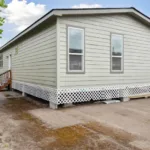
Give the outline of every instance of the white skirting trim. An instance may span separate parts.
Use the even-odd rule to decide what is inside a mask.
[[[95,87],[91,88],[93,87],[71,88],[67,88],[59,89],[41,86],[40,85],[32,84],[24,82],[16,81],[13,80],[12,83],[12,88],[16,89],[23,92],[34,96],[54,103],[55,104],[65,104],[70,103],[83,102],[93,100],[99,100],[115,98],[121,98],[126,97],[139,95],[144,94],[150,94],[150,84],[135,84],[121,85],[107,86]]]
[[[12,83],[12,88],[25,93],[29,94],[34,96],[45,100],[50,101],[57,104],[57,90],[54,88],[46,87],[34,84],[23,82],[13,80]]]

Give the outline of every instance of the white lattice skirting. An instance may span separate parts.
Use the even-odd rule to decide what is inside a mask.
[[[138,95],[145,94],[150,94],[150,84],[136,84],[113,86],[108,86],[88,88],[72,88],[58,89],[46,87],[41,86],[18,81],[14,81],[13,80],[12,85],[13,88],[26,93],[45,100],[52,102],[56,104],[61,104],[72,103],[83,102],[93,100],[99,100],[115,98],[120,98]]]
[[[91,88],[76,88],[61,89],[57,90],[57,100],[58,104],[69,103],[77,102],[81,102],[93,100],[100,100],[116,98],[120,98],[132,96],[144,94],[149,94],[150,92],[150,84],[142,84],[138,85],[127,85],[111,86],[107,86]]]
[[[45,100],[50,101],[56,104],[57,104],[57,90],[55,88],[51,88],[38,85],[27,83],[26,82],[14,81],[13,79],[12,84],[12,88],[17,90],[31,95]]]

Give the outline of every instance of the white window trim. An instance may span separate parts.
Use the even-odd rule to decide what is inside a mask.
[[[67,34],[68,38],[67,45],[68,49],[67,50],[68,53],[67,58],[68,56],[67,62],[68,60],[67,65],[67,69],[68,73],[84,73],[85,71],[85,33],[84,29],[81,28],[68,26],[68,30],[67,28],[68,32],[68,36]],[[69,29],[75,29],[79,30],[83,32],[83,42],[82,40],[83,44],[82,42],[83,48],[83,52],[81,53],[70,53],[69,50],[69,42],[70,44],[69,39]],[[69,56],[72,55],[77,55],[82,56],[82,70],[70,70],[70,66],[68,65],[70,65],[69,60],[70,62],[69,58],[71,58]]]
[[[111,59],[111,66],[110,64],[111,70],[111,72],[114,73],[123,73],[124,69],[124,36],[120,34],[111,34],[111,53],[110,57],[111,55],[110,61]],[[122,44],[123,42],[122,47],[122,55],[120,56],[113,56],[112,53],[112,45],[113,41],[112,43],[113,38],[112,37],[115,36],[120,36],[122,39]],[[121,58],[121,70],[113,70],[112,67],[112,59],[113,57],[117,58]]]

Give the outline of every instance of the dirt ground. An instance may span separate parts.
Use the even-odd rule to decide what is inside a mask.
[[[145,106],[148,100],[140,101],[136,102],[132,102],[116,104],[106,105],[94,104],[79,106],[71,108],[65,108],[58,110],[51,110],[47,108],[47,104],[44,104],[39,101],[31,100],[21,97],[21,95],[13,92],[1,92],[0,95],[0,150],[150,150],[149,141],[149,133],[148,126],[150,130],[148,119],[149,121],[150,119],[149,115],[150,111],[149,107],[145,108]],[[136,109],[137,105],[141,105],[142,109],[138,113]],[[141,120],[141,124],[136,124],[139,122],[132,122],[132,119],[137,121]],[[125,106],[129,109],[127,113],[124,108]],[[135,129],[131,124],[136,125]],[[132,106],[132,114],[131,110],[130,105]],[[143,114],[143,118],[139,115]],[[139,130],[139,134],[137,134],[137,130]],[[115,118],[115,113],[118,114]],[[106,114],[105,111],[109,111]],[[143,109],[146,110],[144,113]],[[137,116],[135,115],[137,112]],[[145,120],[143,119],[145,116]],[[129,132],[133,130],[133,132]],[[145,132],[147,129],[147,133]]]

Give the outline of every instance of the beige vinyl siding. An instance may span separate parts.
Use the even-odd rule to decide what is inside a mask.
[[[10,53],[11,50],[9,50],[3,53],[3,67],[0,67],[0,73],[2,73],[8,70],[8,60],[7,56],[9,56],[6,54]]]
[[[3,69],[0,69],[0,72],[5,72],[8,68],[8,61],[7,57],[10,53],[12,56],[12,76],[13,80],[19,81],[36,84],[44,86],[52,87],[56,87],[56,24],[55,24],[45,28],[43,26],[43,30],[32,35],[31,35],[24,40],[15,45],[3,53],[4,65]],[[15,53],[15,49],[17,45],[18,47],[18,52],[17,56]]]
[[[107,85],[130,84],[146,83],[150,83],[150,28],[132,16],[120,14],[121,15],[85,16],[63,17],[59,18],[60,34],[60,77],[59,75],[60,81],[60,87],[85,87]],[[67,44],[66,46],[67,40],[67,26],[71,26],[80,27],[85,29],[85,74],[68,74],[66,69],[67,65]],[[111,45],[110,41],[111,33],[120,34],[124,36],[124,73],[110,73],[110,45]]]

